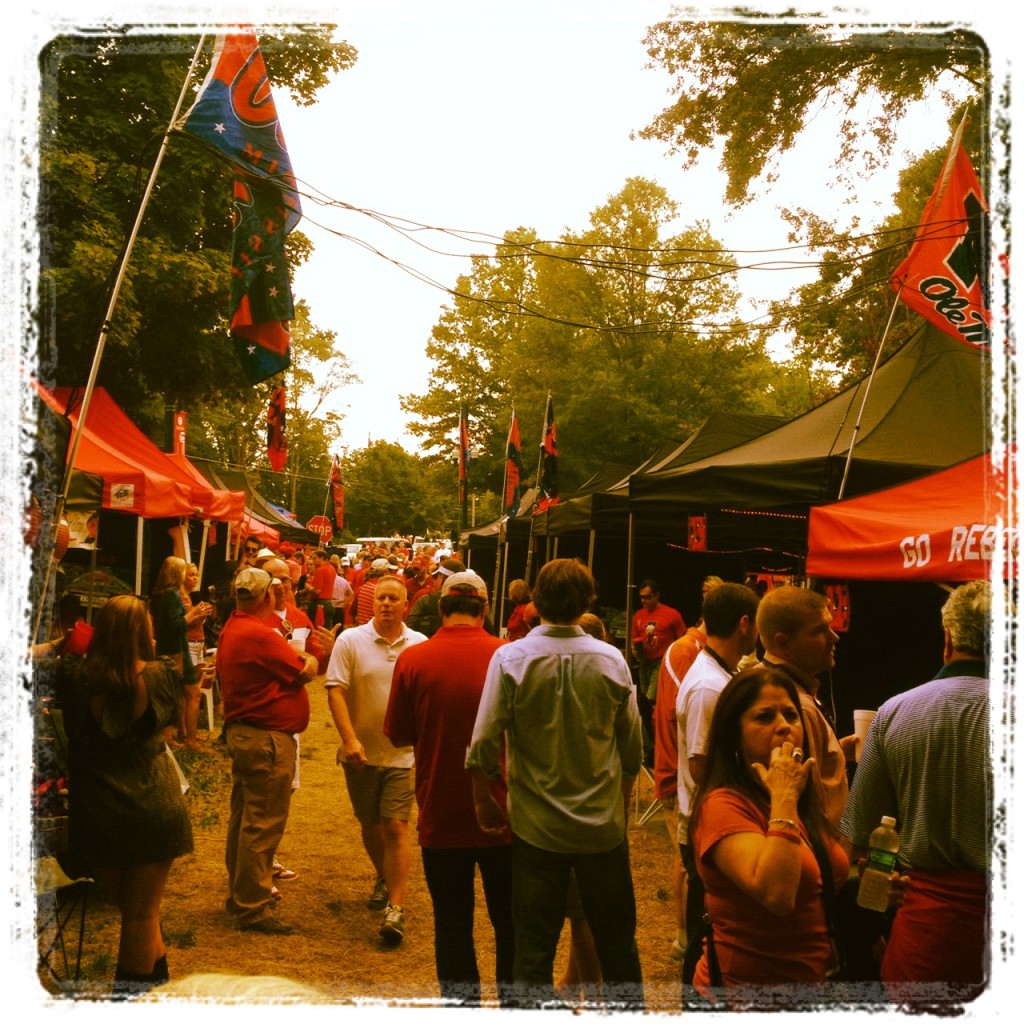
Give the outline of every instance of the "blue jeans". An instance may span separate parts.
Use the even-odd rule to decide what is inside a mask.
[[[494,929],[496,954],[495,972],[499,1002],[502,1006],[511,1005],[514,951],[514,935],[512,917],[512,887],[511,852],[508,846],[479,848],[421,848],[425,878],[433,905],[436,971],[442,998],[445,1002],[471,1006],[480,1004],[480,979],[473,936],[475,897],[475,867],[479,865],[483,890],[489,918]]]
[[[514,977],[518,1005],[527,1008],[554,1001],[553,964],[564,921],[570,870],[575,872],[583,910],[592,932],[602,973],[607,1009],[644,1010],[642,974],[636,939],[636,907],[626,838],[612,850],[600,853],[557,853],[538,848],[512,834],[512,894],[516,944]]]

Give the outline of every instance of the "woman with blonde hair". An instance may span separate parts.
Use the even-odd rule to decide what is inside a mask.
[[[164,744],[163,730],[177,719],[182,679],[168,659],[155,659],[152,626],[144,600],[130,594],[111,598],[98,612],[91,644],[66,701],[65,721],[69,742],[69,855],[76,869],[89,874],[101,884],[120,910],[121,928],[113,991],[116,999],[143,992],[168,980],[166,953],[160,929],[160,904],[173,859],[193,851],[192,829],[178,774]]]

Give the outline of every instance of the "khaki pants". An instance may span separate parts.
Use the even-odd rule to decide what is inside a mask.
[[[295,771],[297,746],[294,735],[231,722],[227,729],[227,747],[232,759],[232,787],[225,859],[228,874],[230,897],[241,924],[250,924],[268,915],[274,904],[272,869],[274,857],[286,826]]]

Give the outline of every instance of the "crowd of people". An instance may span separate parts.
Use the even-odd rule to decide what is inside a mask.
[[[986,655],[992,591],[981,581],[954,589],[941,612],[945,662],[935,679],[883,703],[864,739],[838,735],[818,692],[840,642],[826,597],[802,586],[780,585],[766,590],[707,576],[695,626],[662,602],[656,580],[641,581],[625,657],[597,613],[597,582],[582,562],[564,557],[544,563],[531,587],[516,579],[508,586],[507,632],[499,627],[487,583],[444,548],[366,550],[355,559],[321,549],[274,551],[248,537],[228,577],[202,600],[194,567],[179,557],[165,559],[149,602],[131,595],[112,598],[98,613],[86,653],[61,657],[60,689],[70,749],[70,857],[114,895],[122,920],[113,994],[120,999],[166,983],[169,974],[158,913],[171,862],[192,849],[191,826],[173,751],[177,743],[195,748],[200,686],[216,686],[232,782],[225,854],[225,907],[242,931],[285,936],[296,928],[280,915],[276,881],[295,875],[276,860],[299,770],[298,745],[310,719],[309,683],[322,678],[351,810],[376,881],[367,897],[382,944],[397,948],[405,936],[413,819],[433,914],[436,977],[444,1004],[479,1005],[482,980],[473,936],[477,871],[496,949],[493,971],[500,1006],[541,1007],[579,1003],[633,1011],[645,1006],[627,828],[631,796],[641,770],[650,769],[670,841],[664,870],[678,929],[666,953],[680,962],[682,1006],[738,1009],[826,1002],[862,983],[880,998],[932,1004],[975,998],[987,978],[992,806]],[[855,893],[872,832],[884,814],[896,818],[902,844],[885,914],[857,907]],[[556,951],[568,920],[571,934],[567,974],[554,978]],[[60,639],[33,654],[62,656]]]

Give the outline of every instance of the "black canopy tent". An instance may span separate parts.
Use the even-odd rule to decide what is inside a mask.
[[[244,472],[217,467],[204,460],[192,459],[206,478],[216,486],[235,491],[242,491],[246,494],[245,509],[256,520],[274,528],[279,533],[281,540],[299,544],[321,545],[322,539],[319,534],[307,529],[297,522],[283,515],[260,495],[249,483]]]
[[[851,442],[854,448],[844,496],[848,497],[896,484],[968,459],[987,450],[987,362],[980,352],[926,324],[879,367],[871,384],[866,378],[805,414],[740,445],[700,460],[629,478],[629,507],[639,528],[673,530],[685,537],[686,515],[706,513],[708,547],[735,547],[738,542],[763,543],[773,529],[806,551],[806,517],[811,506],[837,500]],[[865,393],[867,397],[859,430],[855,429]]]

